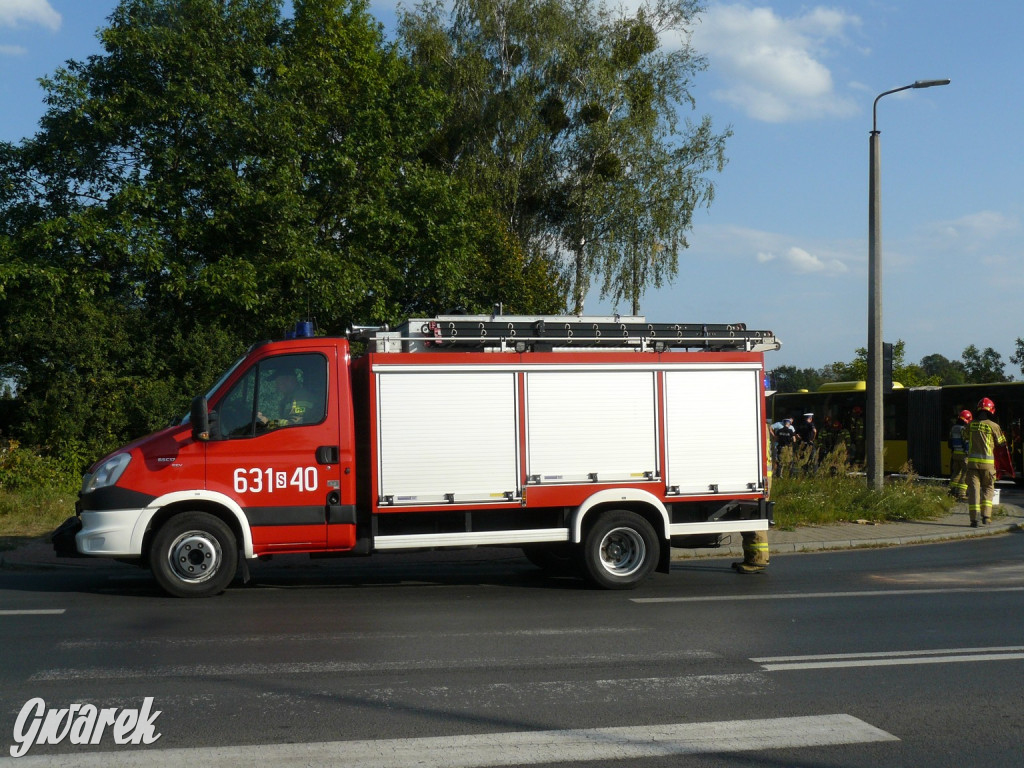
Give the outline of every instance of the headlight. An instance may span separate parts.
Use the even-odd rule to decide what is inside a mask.
[[[121,476],[131,460],[131,455],[127,453],[119,453],[106,460],[95,472],[84,475],[81,493],[85,494],[115,484]]]

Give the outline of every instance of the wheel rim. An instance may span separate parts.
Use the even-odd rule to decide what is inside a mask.
[[[222,561],[222,553],[220,545],[215,536],[206,531],[194,530],[183,533],[175,539],[168,551],[168,562],[172,572],[180,580],[189,583],[199,583],[214,577]]]
[[[610,574],[619,577],[628,577],[642,568],[646,555],[646,545],[642,536],[638,531],[628,527],[620,527],[610,531],[603,537],[600,547],[600,555],[602,567]]]

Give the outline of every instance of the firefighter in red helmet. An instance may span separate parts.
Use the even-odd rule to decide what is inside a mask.
[[[949,494],[961,502],[967,501],[967,466],[966,462],[968,451],[969,425],[973,419],[971,411],[964,409],[958,415],[957,422],[952,426],[948,440],[948,446],[951,452],[950,469]]]
[[[968,505],[971,527],[978,527],[979,521],[985,525],[991,523],[994,486],[996,476],[995,459],[996,446],[1005,445],[1006,441],[1001,429],[994,420],[995,408],[993,401],[986,397],[979,401],[976,411],[976,417],[970,424],[968,438],[967,472],[968,486]]]

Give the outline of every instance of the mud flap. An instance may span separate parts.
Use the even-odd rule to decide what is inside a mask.
[[[658,563],[656,569],[657,572],[666,574],[670,573],[671,559],[671,539],[661,539],[661,543]]]
[[[239,550],[238,556],[239,568],[239,572],[241,579],[243,585],[248,585],[251,580],[251,576],[248,565],[248,562],[243,551]]]

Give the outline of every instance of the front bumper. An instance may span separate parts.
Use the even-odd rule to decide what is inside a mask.
[[[151,515],[142,509],[99,510],[83,511],[81,516],[82,528],[75,536],[77,551],[84,555],[133,558],[141,555],[142,535],[135,536],[136,529],[143,533]]]
[[[50,539],[57,557],[73,557],[96,556],[133,558],[141,556],[141,538],[134,535],[137,528],[145,529],[145,524],[151,515],[145,514],[147,510],[136,509],[95,511],[91,510],[80,511],[76,516],[69,518],[51,534]]]

